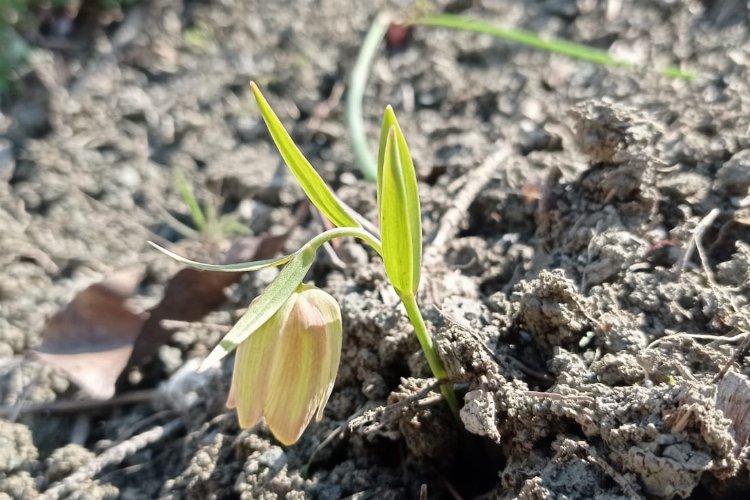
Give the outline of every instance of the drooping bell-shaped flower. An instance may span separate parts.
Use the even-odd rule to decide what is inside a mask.
[[[273,316],[237,347],[234,370],[227,407],[236,407],[241,428],[253,427],[263,415],[273,435],[286,446],[297,441],[314,416],[319,421],[332,391],[339,365],[342,342],[342,321],[338,303],[327,293],[313,286],[302,284]]]

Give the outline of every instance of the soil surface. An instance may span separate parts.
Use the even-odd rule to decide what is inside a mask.
[[[146,267],[130,302],[137,312],[153,308],[179,265],[147,246],[149,238],[192,257],[215,255],[222,244],[190,240],[174,229],[173,218],[189,224],[188,210],[177,189],[175,171],[183,172],[200,197],[214,200],[257,235],[280,235],[302,218],[286,242],[286,252],[322,229],[318,217],[299,215],[303,198],[270,141],[246,85],[256,80],[309,159],[349,205],[376,221],[375,188],[356,169],[339,98],[370,22],[381,9],[404,9],[398,2],[211,0],[155,0],[130,7],[121,18],[74,28],[65,49],[39,50],[32,55],[31,70],[0,113],[0,498],[96,498],[746,498],[750,493],[750,360],[747,349],[750,327],[750,45],[747,1],[689,0],[683,2],[568,0],[509,2],[459,0],[436,2],[436,7],[589,44],[650,68],[680,64],[699,75],[692,82],[667,78],[655,71],[613,70],[475,35],[430,28],[415,29],[404,47],[383,48],[376,58],[364,103],[367,130],[374,139],[385,104],[393,104],[417,165],[424,218],[425,258],[420,303],[462,401],[459,423],[436,395],[426,363],[378,258],[356,242],[346,241],[316,262],[309,277],[341,303],[345,330],[341,369],[323,420],[311,425],[296,445],[282,448],[263,425],[243,432],[225,403],[232,359],[220,369],[196,375],[196,361],[205,355],[276,271],[256,273],[227,288],[227,302],[199,323],[177,325],[165,345],[124,372],[111,405],[94,405],[68,377],[34,356],[48,320],[85,288],[137,263]]]

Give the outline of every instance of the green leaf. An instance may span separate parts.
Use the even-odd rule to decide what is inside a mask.
[[[168,250],[153,242],[149,241],[148,243],[161,252],[177,261],[197,269],[208,271],[229,272],[250,272],[260,270],[266,268],[282,265],[290,261],[296,254],[286,255],[278,258],[231,264],[211,264],[195,261],[188,259]]]
[[[263,118],[276,146],[287,165],[312,203],[332,222],[339,227],[360,227],[359,223],[352,217],[297,147],[275,114],[255,83],[250,83],[251,88],[260,108]]]
[[[188,259],[168,250],[153,242],[147,242],[161,252],[177,261],[200,270],[224,272],[250,272],[285,264],[295,257],[299,253],[309,248],[316,250],[323,244],[336,238],[345,237],[352,237],[360,239],[369,245],[378,253],[382,254],[381,243],[375,236],[361,228],[346,227],[342,228],[333,228],[315,236],[306,243],[295,253],[276,258],[231,264],[209,264]]]
[[[377,176],[376,180],[377,184],[377,199],[379,214],[380,212],[380,205],[382,197],[383,171],[383,167],[385,156],[385,152],[388,135],[391,129],[398,126],[391,106],[389,104],[385,110],[381,126],[377,165]]]
[[[375,18],[363,42],[352,70],[348,88],[346,92],[345,110],[352,147],[360,169],[366,179],[370,181],[375,180],[377,171],[366,135],[362,107],[363,99],[372,65],[378,50],[391,22],[391,16],[385,12],[381,12]]]
[[[418,288],[420,278],[421,256],[421,215],[415,170],[404,138],[397,123],[389,128],[383,147],[381,175],[379,177],[379,213],[384,263],[389,279],[400,296],[414,296]],[[386,120],[395,120],[395,116],[387,117]],[[386,115],[390,114],[387,108]]]
[[[239,320],[223,338],[203,362],[198,371],[204,370],[216,364],[269,320],[284,304],[301,283],[313,263],[316,252],[316,247],[306,246],[301,249],[289,262],[264,292],[251,303],[247,310]]]
[[[197,229],[202,232],[207,228],[207,220],[203,213],[190,185],[185,177],[181,172],[176,172],[175,179],[178,189],[183,200],[188,207],[191,218]]]
[[[494,25],[483,20],[452,14],[437,14],[423,17],[411,22],[414,24],[460,30],[486,34],[528,46],[607,66],[631,68],[635,65],[630,62],[616,59],[611,57],[607,51],[560,39],[543,38],[535,33],[525,30]],[[693,74],[685,72],[674,66],[670,66],[661,71],[662,75],[690,80],[694,78]]]

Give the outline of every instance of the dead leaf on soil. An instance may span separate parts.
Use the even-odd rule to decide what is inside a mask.
[[[98,399],[109,399],[114,393],[114,384],[127,363],[131,353],[134,341],[140,333],[146,318],[146,314],[138,314],[129,309],[126,303],[140,281],[143,273],[142,266],[120,270],[99,283],[90,286],[78,294],[64,309],[53,316],[45,326],[42,343],[34,353],[39,359],[62,370],[82,389],[92,397]]]
[[[216,308],[225,300],[224,289],[240,279],[241,273],[208,272],[187,268],[176,273],[166,286],[162,300],[147,313],[139,314],[129,309],[126,302],[142,279],[143,267],[139,266],[118,271],[106,279],[83,290],[65,308],[50,319],[44,329],[42,344],[34,353],[40,360],[62,370],[85,392],[94,399],[108,399],[114,395],[117,380],[128,364],[142,363],[153,355],[171,336],[172,331],[161,326],[162,319],[197,321]],[[275,236],[240,238],[232,245],[226,255],[225,262],[239,262],[271,258],[280,252],[289,233]]]

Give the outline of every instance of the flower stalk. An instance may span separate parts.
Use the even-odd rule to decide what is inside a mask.
[[[433,374],[438,381],[446,381],[448,374],[443,363],[438,354],[432,338],[427,329],[420,310],[414,297],[407,297],[402,299],[407,315],[415,330],[415,333],[427,360],[429,366]],[[452,386],[449,382],[445,382],[440,385],[441,392],[451,410],[454,415],[458,416],[459,408],[458,402]]]

